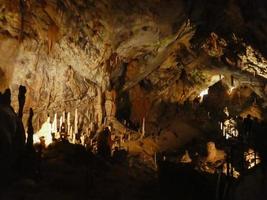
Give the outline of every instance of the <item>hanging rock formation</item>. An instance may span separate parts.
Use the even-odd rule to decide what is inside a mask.
[[[217,0],[212,2],[199,0],[195,1],[173,0],[168,1],[152,0],[137,1],[133,2],[129,0],[92,0],[88,1],[60,0],[18,1],[0,0],[0,51],[1,55],[0,62],[0,90],[10,86],[15,97],[20,84],[25,85],[28,89],[25,113],[32,107],[35,113],[33,121],[35,130],[39,129],[49,114],[59,113],[64,110],[73,112],[76,107],[83,118],[88,120],[88,112],[92,112],[100,125],[106,117],[116,117],[120,111],[124,111],[123,118],[138,122],[145,117],[150,124],[154,123],[156,119],[156,112],[162,102],[183,104],[187,99],[191,101],[199,96],[200,92],[221,79],[215,77],[223,76],[226,84],[230,87],[230,76],[234,76],[238,83],[238,87],[249,85],[256,94],[265,101],[266,97],[266,57],[267,31],[265,27],[267,16],[265,11],[267,6],[265,1],[239,1],[235,0],[227,1]],[[18,107],[16,99],[12,100],[16,111]],[[128,110],[124,109],[123,105],[129,106]]]

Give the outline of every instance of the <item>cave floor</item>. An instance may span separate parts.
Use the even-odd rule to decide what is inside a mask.
[[[57,144],[56,146],[49,149],[45,154],[45,156],[41,164],[41,177],[39,174],[37,178],[42,177],[36,181],[36,177],[32,178],[21,178],[6,187],[2,193],[1,200],[45,200],[49,199],[66,200],[93,199],[97,200],[112,199],[130,199],[159,199],[159,192],[156,175],[155,171],[152,170],[136,160],[131,160],[130,166],[127,160],[124,163],[116,164],[102,160],[93,155],[89,156],[83,152],[82,148],[76,145],[66,144]]]

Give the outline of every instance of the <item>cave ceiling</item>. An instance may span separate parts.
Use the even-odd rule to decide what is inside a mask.
[[[189,1],[181,0],[81,0],[11,0],[0,0],[0,84],[2,90],[7,87],[11,87],[15,100],[17,89],[21,83],[28,88],[26,110],[31,107],[42,116],[50,112],[57,112],[77,107],[84,108],[88,107],[88,102],[92,102],[98,94],[99,89],[103,91],[114,88],[119,92],[129,92],[132,99],[143,98],[152,103],[160,101],[180,102],[197,97],[202,90],[212,85],[224,77],[224,82],[230,86],[231,75],[235,77],[239,85],[249,85],[260,98],[266,99],[266,90],[265,85],[267,77],[266,61],[267,53],[267,30],[266,26],[267,18],[267,5],[266,1],[257,0],[253,1],[227,0],[204,1],[200,0]]]

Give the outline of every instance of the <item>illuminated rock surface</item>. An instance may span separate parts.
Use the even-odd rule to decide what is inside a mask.
[[[257,94],[265,99],[264,82],[259,76],[267,77],[265,71],[266,59],[262,56],[266,55],[266,30],[259,27],[266,22],[266,14],[259,1],[251,3],[252,9],[247,10],[248,4],[241,2],[231,1],[227,3],[220,1],[212,3],[174,1],[165,2],[149,0],[132,3],[128,1],[54,1],[26,1],[22,4],[17,0],[11,5],[9,1],[1,0],[0,30],[1,54],[0,64],[2,71],[1,80],[3,88],[10,86],[15,93],[20,83],[28,87],[26,110],[31,106],[36,112],[35,126],[39,128],[46,118],[47,113],[60,112],[77,107],[86,109],[89,101],[96,96],[96,88],[100,87],[102,92],[111,87],[115,84],[118,89],[130,90],[130,98],[133,108],[132,114],[133,119],[142,117],[135,105],[135,94],[142,95],[146,102],[136,102],[142,107],[141,103],[148,105],[159,99],[164,101],[182,103],[188,98],[192,99],[199,95],[200,91],[213,84],[210,80],[213,75],[224,75],[226,81],[232,73],[240,80],[240,85],[244,85],[246,81],[252,80],[255,84],[262,83],[260,87],[253,87]],[[135,62],[131,76],[125,79],[125,85],[118,85],[118,80],[122,79],[125,66],[130,70],[133,62]],[[255,16],[257,12],[257,18],[251,19],[247,16]],[[208,51],[204,48],[210,48],[214,55]],[[218,55],[215,51],[222,51]],[[221,57],[217,61],[214,57]],[[138,90],[138,83],[142,86]],[[201,15],[203,11],[207,16]],[[203,24],[197,25],[203,20]],[[214,28],[215,24],[221,24]],[[247,47],[242,45],[252,45]]]
[[[65,126],[72,126],[72,133],[80,129],[86,133],[93,128],[92,121],[99,125],[112,123],[118,137],[125,135],[133,139],[123,145],[133,154],[143,156],[144,160],[151,165],[155,164],[153,160],[156,152],[164,152],[182,147],[197,137],[208,136],[203,144],[214,139],[212,133],[223,131],[219,124],[224,123],[229,116],[224,111],[226,107],[234,121],[238,115],[245,117],[249,114],[261,120],[266,120],[267,92],[266,82],[267,76],[267,28],[267,2],[262,0],[248,1],[228,0],[205,1],[199,0],[135,0],[11,0],[0,0],[0,91],[10,87],[12,92],[12,106],[18,111],[17,97],[19,85],[25,85],[27,90],[23,121],[25,125],[30,106],[34,111],[33,125],[35,132],[39,131],[49,115],[52,122],[56,113],[58,125],[63,112],[70,113],[70,122]],[[217,159],[216,154],[199,155],[194,158],[188,151],[186,160],[196,161],[199,165],[210,168],[206,171],[214,171],[213,165]],[[221,160],[223,160],[226,149],[214,147]],[[205,144],[200,147],[206,149]],[[212,167],[208,166],[210,161]]]

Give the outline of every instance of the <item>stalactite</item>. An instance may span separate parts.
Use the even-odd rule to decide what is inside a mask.
[[[20,30],[19,41],[22,42],[23,40],[24,34],[23,36],[24,28],[24,16],[25,8],[24,1],[22,0],[19,1],[20,15],[21,15],[20,22]]]
[[[54,45],[58,38],[59,31],[59,27],[53,22],[49,25],[47,35],[48,39],[47,37],[48,41],[48,54],[50,54]]]

